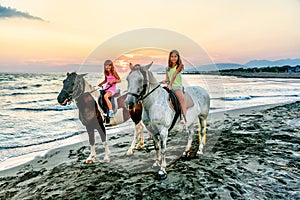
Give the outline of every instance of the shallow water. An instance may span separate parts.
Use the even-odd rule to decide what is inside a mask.
[[[50,149],[56,147],[86,140],[85,128],[81,124],[78,119],[78,110],[74,104],[63,107],[57,103],[56,98],[62,87],[62,82],[65,77],[64,73],[33,73],[11,74],[0,73],[0,78],[1,82],[0,107],[0,163],[9,158]],[[295,101],[300,99],[300,95],[299,79],[254,79],[229,77],[194,75],[184,75],[183,78],[185,86],[199,85],[207,89],[211,97],[211,112],[215,112],[245,107],[260,105]],[[93,85],[97,85],[100,80],[100,75],[96,73],[90,73],[85,78]],[[122,92],[126,90],[125,74],[119,73],[123,82],[118,85]],[[107,134],[113,134],[118,131],[123,132],[124,125],[122,126],[109,129]],[[158,80],[162,80],[165,75],[156,75]],[[132,129],[133,125],[129,122],[124,124]]]

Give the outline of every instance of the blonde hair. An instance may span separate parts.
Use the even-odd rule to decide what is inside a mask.
[[[110,60],[106,60],[104,63],[104,72],[105,76],[109,75],[109,73],[106,69],[107,64],[108,65],[111,66],[111,72],[114,76],[115,74],[115,68],[113,62]]]

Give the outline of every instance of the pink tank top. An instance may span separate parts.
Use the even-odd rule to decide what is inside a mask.
[[[110,82],[111,82],[116,80],[115,76],[111,75],[107,75],[106,77],[107,81],[106,87],[105,88],[106,92],[111,92],[113,96],[116,92],[116,83],[114,83],[111,87],[111,85],[107,83]],[[108,88],[110,89],[107,89]]]

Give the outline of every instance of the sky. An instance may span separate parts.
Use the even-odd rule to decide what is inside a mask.
[[[110,39],[134,30],[149,28],[172,31],[188,38],[193,41],[206,52],[213,63],[227,62],[244,64],[251,60],[258,59],[274,60],[300,57],[300,0],[294,0],[171,0],[154,0],[150,1],[136,0],[125,1],[121,0],[80,0],[76,1],[66,0],[45,0],[41,1],[31,0],[22,1],[12,0],[1,0],[0,5],[0,72],[9,71],[24,71],[28,70],[47,71],[54,71],[68,67],[81,66],[97,48]],[[145,58],[151,58],[151,54],[167,62],[167,48],[161,54],[161,45],[157,45],[158,51],[148,51],[142,51],[142,44],[140,50],[125,48],[128,52],[122,52],[121,58],[129,54],[130,61],[135,61],[133,51],[138,55],[144,54]],[[123,39],[116,45],[108,46],[105,52],[118,52],[118,48],[128,45],[129,40]],[[171,48],[173,44],[181,53],[178,41],[172,39],[166,47]],[[116,59],[114,54],[107,54],[107,59]],[[119,61],[120,65],[127,65],[126,59]],[[154,41],[158,37],[154,34],[149,36]],[[104,61],[102,56],[98,61],[100,66]],[[206,64],[197,61],[194,65]],[[189,54],[183,50],[184,55]]]

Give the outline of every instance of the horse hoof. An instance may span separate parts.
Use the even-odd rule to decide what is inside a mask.
[[[107,163],[109,163],[110,162],[110,158],[106,156],[104,158],[104,162]]]
[[[165,171],[163,170],[159,170],[158,175],[159,179],[161,180],[165,180],[167,177],[167,175]]]
[[[159,161],[158,163],[157,161],[153,163],[155,164],[152,165],[153,168],[158,167],[160,167]]]
[[[94,162],[92,159],[89,159],[85,161],[87,162],[85,163],[90,164]]]
[[[203,155],[203,151],[198,151],[197,154],[198,157],[201,157]]]
[[[183,157],[190,157],[190,151],[185,152],[187,151],[183,152]]]
[[[145,144],[140,144],[135,148],[138,150],[140,150],[143,146]]]
[[[90,156],[86,159],[86,163],[89,164],[94,163],[95,157],[96,156]]]
[[[130,148],[127,152],[127,156],[132,156],[133,154],[133,150],[131,149]]]

